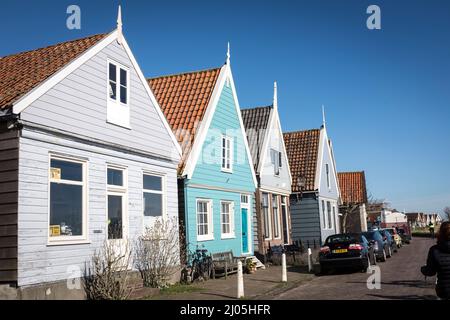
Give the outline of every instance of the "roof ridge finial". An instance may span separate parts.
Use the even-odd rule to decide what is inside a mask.
[[[121,6],[119,3],[118,10],[117,25],[118,37],[117,41],[118,39],[119,44],[122,44],[123,38],[123,34],[122,25],[123,27],[122,18]]]
[[[230,42],[228,41],[227,53],[227,57],[226,64],[229,65],[230,65]]]
[[[325,109],[324,105],[322,105],[322,110],[323,122],[323,126],[325,129],[326,125],[326,120],[325,113]]]
[[[274,91],[273,102],[273,106],[274,110],[278,111],[278,102],[277,87],[277,83],[278,82],[274,81]]]

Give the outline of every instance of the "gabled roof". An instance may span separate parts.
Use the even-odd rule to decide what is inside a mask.
[[[310,130],[286,133],[283,134],[292,177],[292,192],[298,192],[300,191],[297,183],[300,176],[306,177],[306,184],[303,191],[315,191],[315,182],[319,149],[320,135],[320,129],[312,129]]]
[[[339,184],[341,193],[341,197],[344,204],[362,204],[367,202],[367,195],[366,186],[365,175],[364,171],[360,172],[342,172],[338,173]]]
[[[258,166],[261,158],[264,141],[269,125],[270,116],[274,106],[267,106],[265,107],[260,107],[249,109],[242,109],[241,112],[243,121],[247,136],[252,157],[254,164],[255,171],[257,171]]]
[[[183,152],[183,157],[180,163],[180,169],[182,169],[192,146],[202,120],[204,116],[218,78],[220,73],[221,67],[207,70],[178,74],[147,79],[149,84],[176,138],[180,144]]]
[[[43,48],[16,54],[0,58],[0,109],[5,109],[9,107],[27,93],[42,83],[64,67],[66,65],[78,57],[107,36],[109,34],[99,34],[84,38],[65,42]]]

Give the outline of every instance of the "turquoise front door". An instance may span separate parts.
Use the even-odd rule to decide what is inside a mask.
[[[248,209],[244,208],[242,208],[242,251],[243,253],[247,253],[249,251],[248,236]]]

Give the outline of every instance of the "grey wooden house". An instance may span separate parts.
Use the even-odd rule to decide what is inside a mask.
[[[265,255],[270,247],[291,243],[291,222],[289,200],[291,192],[291,176],[278,110],[277,87],[275,82],[273,105],[241,110],[257,179],[258,187],[256,191],[255,202],[256,211],[254,227],[254,232],[255,251],[261,255]]]
[[[143,234],[144,228],[153,224],[156,219],[178,215],[177,188],[177,169],[181,151],[122,32],[120,20],[117,29],[112,32],[66,42],[44,48],[0,58],[0,284],[9,283],[24,289],[37,285],[62,282],[79,274],[93,254],[105,241],[121,242],[135,239]],[[46,290],[36,292],[40,298]]]
[[[323,243],[329,235],[340,233],[339,208],[341,202],[339,185],[331,140],[328,137],[325,122],[320,129],[315,129],[303,131],[284,133],[284,138],[292,176],[292,193],[290,200],[292,227],[292,237],[294,241],[300,241],[304,244],[319,245]]]

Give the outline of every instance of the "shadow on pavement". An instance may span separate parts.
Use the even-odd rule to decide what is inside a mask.
[[[381,285],[392,285],[409,287],[420,288],[434,288],[434,283],[426,282],[422,280],[396,280],[398,281],[382,282],[381,281]],[[350,281],[346,283],[359,284],[364,284],[367,282],[357,281]]]
[[[439,299],[435,296],[431,295],[422,295],[424,296],[416,295],[402,295],[398,296],[382,295],[371,294],[367,295],[370,296],[383,299],[396,300],[437,300]]]

